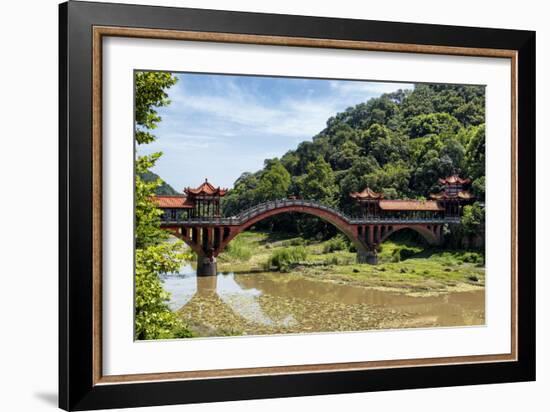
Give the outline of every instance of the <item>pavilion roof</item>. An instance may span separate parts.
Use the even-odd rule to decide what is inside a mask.
[[[472,180],[468,178],[461,178],[457,175],[453,175],[445,178],[441,178],[439,179],[439,183],[444,184],[469,184]]]
[[[188,201],[187,197],[180,195],[158,195],[154,198],[157,205],[160,208],[185,209],[193,208],[193,204]]]
[[[475,196],[468,191],[464,190],[459,192],[455,195],[449,195],[448,193],[442,192],[435,194],[431,194],[430,197],[435,200],[459,199],[464,200],[470,200],[474,198],[474,197]]]
[[[368,187],[366,187],[360,192],[352,192],[350,193],[350,197],[361,200],[374,199],[381,199],[383,198],[383,194],[376,192],[375,192]]]
[[[201,185],[196,188],[192,188],[188,187],[184,189],[185,193],[189,196],[207,195],[214,196],[212,195],[223,196],[227,193],[227,189],[223,189],[219,187],[215,187],[206,179]]]
[[[425,201],[417,200],[380,200],[379,205],[380,209],[390,211],[442,211],[445,209],[435,201],[431,200],[423,200]]]

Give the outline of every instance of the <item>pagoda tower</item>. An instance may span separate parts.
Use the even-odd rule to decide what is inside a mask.
[[[193,232],[192,236],[195,242],[201,242],[202,253],[197,253],[197,276],[215,276],[217,273],[217,263],[214,254],[214,249],[217,242],[219,243],[219,230],[217,231],[212,226],[211,221],[221,216],[220,200],[229,190],[214,186],[206,179],[201,185],[195,188],[188,187],[184,189],[187,204],[192,205],[189,214],[191,220],[200,220],[204,221],[204,226],[193,228]]]
[[[192,188],[188,187],[184,189],[188,203],[193,205],[193,208],[190,213],[192,219],[207,219],[221,217],[220,199],[227,193],[227,189],[223,189],[219,187],[214,186],[206,179],[201,185],[196,188]]]
[[[463,205],[473,201],[474,197],[467,188],[471,183],[471,179],[467,178],[461,178],[457,175],[453,175],[439,180],[439,183],[444,186],[444,190],[439,193],[429,195],[433,199],[439,202],[444,209],[446,217],[460,217]]]
[[[356,200],[360,207],[361,211],[361,216],[364,218],[374,217],[379,216],[380,212],[379,202],[383,198],[383,194],[375,192],[368,187],[366,187],[360,192],[351,192],[350,197]]]

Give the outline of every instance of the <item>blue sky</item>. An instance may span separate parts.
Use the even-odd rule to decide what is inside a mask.
[[[178,83],[167,91],[172,104],[158,110],[162,120],[153,133],[157,138],[154,143],[137,147],[140,155],[162,150],[163,154],[153,171],[180,192],[186,186],[197,186],[207,177],[214,185],[231,188],[235,180],[245,171],[253,172],[262,168],[264,159],[281,156],[305,140],[309,140],[324,128],[328,118],[349,107],[385,93],[401,89],[413,89],[413,84],[331,80],[178,73]]]

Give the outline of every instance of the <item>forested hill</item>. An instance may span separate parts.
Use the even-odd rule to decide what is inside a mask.
[[[161,179],[161,184],[155,190],[155,195],[175,195],[179,193],[170,185]],[[141,179],[145,182],[151,182],[159,179],[159,176],[152,172],[148,171],[149,172],[140,174]]]
[[[399,91],[368,100],[328,119],[326,128],[310,140],[305,141],[279,158],[265,160],[263,170],[242,173],[224,200],[224,214],[231,215],[250,206],[267,200],[284,198],[293,195],[324,202],[349,212],[353,205],[348,193],[361,190],[367,186],[376,191],[382,191],[386,198],[422,198],[438,190],[437,179],[456,173],[473,179],[473,190],[479,200],[484,198],[485,162],[485,90],[484,86],[416,85],[415,90]]]

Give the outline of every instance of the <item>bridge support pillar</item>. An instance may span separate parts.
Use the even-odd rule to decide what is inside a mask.
[[[360,263],[365,263],[375,265],[378,263],[378,260],[376,251],[364,250],[358,250],[357,253],[357,262]]]
[[[209,258],[205,256],[198,255],[197,260],[197,276],[217,276],[217,263],[215,257]]]

